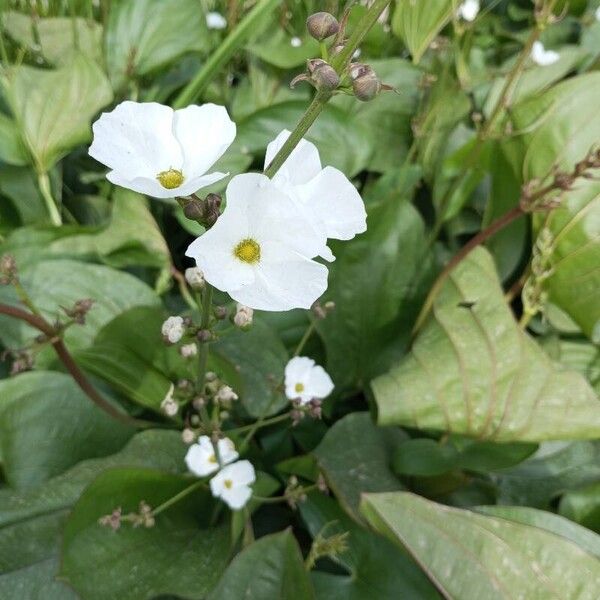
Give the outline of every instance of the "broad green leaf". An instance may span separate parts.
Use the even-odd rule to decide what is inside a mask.
[[[579,523],[587,528],[600,532],[600,483],[596,482],[588,486],[573,490],[567,491],[560,500],[559,509],[560,514],[575,522]]]
[[[11,118],[0,112],[0,160],[10,165],[20,166],[25,165],[29,162],[28,154],[22,143],[16,123]]]
[[[502,518],[543,529],[572,541],[590,554],[600,559],[600,537],[587,529],[561,516],[549,512],[527,507],[505,506],[493,506],[476,507],[477,511],[487,515]]]
[[[211,346],[215,368],[235,390],[244,406],[250,415],[256,417],[273,414],[281,410],[288,402],[279,389],[279,384],[283,382],[284,369],[289,357],[286,348],[273,330],[272,330],[261,318],[256,318],[252,327],[248,332],[237,330],[224,336],[216,343]]]
[[[559,361],[567,367],[579,372],[587,379],[598,394],[600,394],[600,348],[586,341],[573,341],[566,339],[559,339],[556,344],[544,344],[544,348],[553,359]]]
[[[71,377],[60,373],[39,371],[27,373],[0,382],[0,444],[4,474],[9,485],[17,489],[31,488],[41,484],[48,479],[61,473],[81,460],[107,455],[119,450],[133,433],[132,429],[116,421],[93,404]],[[35,448],[32,452],[32,442]]]
[[[36,177],[30,168],[5,165],[0,171],[0,192],[4,198],[8,200],[19,214],[22,224],[47,224],[49,220],[48,210],[40,193]],[[4,243],[0,251],[4,253]],[[24,161],[28,163],[28,158]]]
[[[27,567],[0,575],[0,597],[28,600],[77,600],[77,595],[65,584],[56,580],[55,576],[58,570],[58,562],[53,559],[47,559]]]
[[[331,427],[314,453],[330,487],[343,507],[354,519],[359,520],[358,506],[362,493],[388,491],[403,489],[403,485],[390,468],[391,458],[394,450],[403,438],[402,432],[394,428],[379,428],[374,425],[368,413],[352,413],[339,420]]]
[[[364,528],[348,517],[334,500],[321,494],[312,493],[307,500],[299,505],[301,515],[314,539],[321,532],[326,537],[347,532],[349,535],[347,539],[348,549],[333,560],[348,573],[340,575],[318,570],[311,572],[317,599],[338,600],[363,600],[370,597],[379,599],[398,598],[405,600],[424,600],[440,598],[436,589],[408,554],[384,538]]]
[[[392,18],[392,31],[403,40],[412,56],[413,62],[418,63],[432,41],[442,29],[451,19],[453,8],[453,0],[429,0],[425,2],[417,0],[399,0]]]
[[[53,64],[59,64],[65,60],[71,51],[76,49],[90,58],[97,62],[101,62],[102,52],[101,46],[102,38],[102,26],[93,20],[76,17],[47,17],[43,18],[35,17],[35,23],[39,44],[34,37],[32,16],[12,11],[6,11],[2,16],[2,24],[4,29],[16,42],[30,50],[40,52],[47,61]]]
[[[288,600],[311,600],[315,597],[307,572],[304,567],[302,555],[291,530],[288,529],[282,532],[265,536],[253,543],[236,556],[211,594],[208,596],[209,600],[233,600],[243,598],[247,600],[265,600],[269,599]]]
[[[338,259],[330,265],[329,287],[323,299],[335,301],[335,310],[316,325],[324,342],[327,356],[327,369],[334,380],[337,393],[365,387],[373,377],[382,373],[403,356],[408,347],[410,331],[433,276],[433,261],[426,244],[423,220],[408,200],[421,172],[404,170],[381,181],[366,197],[376,203],[368,203],[367,231],[353,240],[331,245]]]
[[[327,106],[305,138],[317,145],[323,166],[330,165],[340,169],[348,176],[352,177],[365,168],[373,151],[371,144],[364,142],[370,140],[367,128],[358,122],[352,127],[348,127],[348,118],[346,112],[335,106]],[[257,156],[259,162],[264,161],[264,153],[268,144],[284,129],[289,128],[291,124],[297,123],[307,107],[307,102],[291,101],[264,108],[239,121],[235,145],[244,152],[248,152]]]
[[[71,307],[78,299],[91,298],[96,302],[87,315],[85,326],[72,326],[66,332],[64,338],[69,348],[75,350],[89,346],[100,329],[117,315],[135,306],[158,306],[160,302],[158,296],[145,284],[128,273],[117,271],[108,267],[60,259],[62,260],[42,260],[20,270],[20,278],[24,287],[43,315],[52,323],[61,312],[60,307]],[[38,335],[37,331],[17,320],[2,315],[0,319],[0,339],[9,347],[23,347],[29,340]],[[6,286],[0,286],[0,301],[18,306],[18,300],[13,289]]]
[[[174,61],[185,53],[207,50],[209,39],[202,5],[194,0],[116,0],[111,3],[105,34],[104,44],[107,69],[115,91],[121,89],[129,79],[146,75]]]
[[[9,68],[3,75],[4,92],[10,106],[23,142],[30,152],[34,165],[38,171],[47,172],[59,160],[76,146],[91,139],[91,121],[98,111],[112,101],[112,91],[104,74],[93,61],[78,53],[71,56],[60,68],[53,70],[41,69],[23,65]]]
[[[600,582],[600,560],[565,538],[536,527],[437,504],[410,493],[365,494],[360,508],[372,527],[409,551],[447,598],[519,599],[538,600],[573,598],[595,600]]]
[[[435,301],[430,317],[414,344],[411,353],[387,374],[373,380],[372,387],[377,405],[380,424],[393,424],[451,432],[496,441],[541,441],[551,439],[592,439],[600,436],[600,404],[593,390],[580,374],[563,368],[550,360],[536,342],[519,328],[506,304],[491,256],[479,247],[457,266],[445,282]]]
[[[263,37],[250,44],[246,49],[252,54],[256,56],[265,62],[281,69],[290,69],[301,66],[305,66],[306,60],[319,55],[319,43],[308,35],[302,40],[300,45],[292,45],[291,41],[292,37],[279,28],[276,28]]]
[[[498,503],[503,504],[512,504],[527,505],[550,510],[553,501],[567,490],[591,484],[600,479],[600,442],[548,442],[541,445],[537,453],[519,465],[493,474],[492,478],[498,490]]]
[[[172,595],[201,600],[212,589],[226,565],[229,553],[229,533],[227,525],[207,527],[214,502],[207,490],[196,490],[157,516],[153,527],[135,527],[126,522],[116,531],[99,524],[98,519],[119,507],[126,513],[138,511],[141,500],[155,508],[189,487],[195,480],[154,470],[123,468],[103,472],[85,491],[73,509],[65,528],[61,556],[62,560],[60,576],[87,600],[104,600],[108,597],[123,600],[138,600],[160,595]]]

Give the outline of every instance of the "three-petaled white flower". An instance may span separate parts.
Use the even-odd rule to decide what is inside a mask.
[[[299,209],[293,200],[264,175],[249,173],[233,177],[226,190],[227,206],[213,227],[189,246],[185,255],[195,259],[206,280],[221,291],[225,291],[236,301],[250,308],[271,311],[284,311],[296,308],[308,308],[320,297],[327,287],[328,268],[310,259],[324,253],[324,239],[317,234],[303,211]]]
[[[171,108],[154,102],[144,103],[124,101],[111,112],[103,113],[93,126],[94,139],[88,151],[91,156],[111,169],[106,178],[113,183],[156,198],[170,198],[189,195],[225,177],[227,174],[217,172],[206,174],[212,165],[221,157],[235,138],[236,127],[224,107],[212,104],[194,105],[175,111]]]
[[[478,14],[480,10],[480,4],[479,0],[466,0],[457,8],[457,16],[469,22],[474,21]]]
[[[206,15],[206,24],[209,29],[220,30],[227,28],[227,21],[223,15],[217,12],[208,12]]]
[[[327,238],[347,240],[366,230],[366,214],[364,204],[360,195],[354,186],[342,172],[332,166],[322,167],[318,150],[314,144],[302,139],[272,179],[273,183],[294,201],[305,214],[305,218],[312,227],[316,236],[321,238],[323,246],[322,256],[327,260],[335,259],[326,244]],[[289,130],[284,130],[268,145],[265,158],[266,169],[290,135]]]
[[[175,344],[181,340],[185,332],[185,328],[184,319],[180,316],[170,316],[162,325],[161,332],[165,340],[172,344]]]
[[[239,510],[245,505],[252,495],[252,490],[250,486],[255,482],[256,476],[254,468],[250,462],[246,460],[242,460],[224,467],[217,475],[211,479],[209,483],[213,496],[221,498],[232,510]]]
[[[292,400],[299,399],[303,405],[314,399],[324,399],[333,391],[334,385],[330,377],[324,369],[320,366],[315,364],[315,361],[307,357],[294,357],[287,364],[285,368],[285,393],[288,399]]]
[[[561,58],[558,52],[551,50],[546,50],[542,42],[538,40],[534,42],[531,53],[531,57],[534,62],[540,66],[548,66],[554,64]]]
[[[228,438],[219,439],[217,443],[217,448],[219,456],[216,455],[214,446],[209,437],[204,435],[200,437],[196,443],[190,446],[185,457],[185,461],[189,471],[198,476],[203,477],[215,472],[222,466],[229,464],[236,460],[239,456],[232,441]]]

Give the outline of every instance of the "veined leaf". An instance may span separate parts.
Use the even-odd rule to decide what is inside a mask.
[[[497,441],[540,441],[550,439],[592,439],[600,436],[600,403],[591,387],[579,373],[566,370],[551,361],[534,340],[520,330],[506,304],[491,257],[484,249],[480,248],[472,252],[450,275],[435,301],[430,319],[419,335],[410,354],[387,374],[375,379],[372,384],[381,425],[398,424],[425,429],[429,428]]]

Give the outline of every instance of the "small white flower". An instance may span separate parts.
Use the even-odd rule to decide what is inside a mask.
[[[187,358],[192,358],[196,356],[198,351],[197,346],[194,342],[189,344],[183,345],[180,349],[180,353],[182,357]]]
[[[227,28],[227,22],[224,16],[217,12],[210,12],[206,14],[206,24],[209,29],[221,30]]]
[[[185,270],[185,278],[187,282],[192,288],[197,290],[203,288],[205,284],[205,281],[203,273],[199,268],[195,267],[190,267]]]
[[[297,37],[292,37],[290,41],[291,46],[295,48],[302,46],[302,42],[301,38]]]
[[[163,323],[161,331],[164,339],[170,343],[175,344],[181,340],[185,332],[184,319],[180,316],[171,316]]]
[[[177,413],[179,409],[179,405],[174,399],[174,386],[172,383],[165,397],[161,403],[160,407],[164,414],[170,417],[174,417]]]
[[[561,58],[558,52],[551,50],[546,50],[542,42],[538,40],[534,42],[531,53],[531,57],[535,63],[541,66],[548,66],[554,64]]]
[[[215,395],[215,401],[222,403],[229,403],[238,400],[238,396],[229,385],[222,385],[219,389]]]
[[[457,8],[457,16],[469,22],[474,21],[478,14],[480,10],[480,4],[479,0],[466,0]]]
[[[252,495],[252,490],[250,486],[255,482],[256,476],[254,468],[250,462],[246,460],[241,460],[225,467],[216,475],[211,479],[209,484],[214,497],[221,498],[231,509],[236,510],[243,508]]]
[[[234,177],[226,188],[227,207],[213,227],[191,244],[186,252],[187,256],[195,259],[210,284],[227,293],[235,300],[251,308],[269,311],[284,311],[296,308],[309,308],[327,289],[328,268],[310,259],[324,252],[324,240],[314,232],[304,213],[298,209],[295,203],[264,175],[249,173]]]
[[[175,111],[171,108],[154,102],[144,103],[124,101],[111,112],[103,113],[93,126],[94,140],[88,151],[91,156],[111,169],[106,178],[113,183],[156,198],[170,198],[189,195],[225,177],[227,174],[217,172],[206,174],[212,165],[221,157],[235,138],[236,127],[229,117],[225,108],[214,104],[194,105]]]
[[[197,443],[190,446],[185,457],[185,461],[189,471],[197,476],[202,477],[206,476],[218,470],[220,466],[226,465],[238,459],[239,455],[235,449],[233,442],[228,438],[220,439],[217,444],[219,456],[216,456],[213,444],[208,436],[204,435],[199,438]]]
[[[285,368],[285,392],[288,399],[299,399],[302,404],[308,403],[313,399],[324,399],[333,391],[334,385],[330,377],[324,369],[320,366],[315,364],[315,361],[307,357],[294,357],[287,364]]]
[[[347,240],[366,230],[366,213],[363,201],[356,188],[340,170],[330,166],[322,168],[318,150],[314,144],[302,139],[275,175],[272,181],[281,190],[288,195],[305,214],[305,218],[310,222],[316,235],[321,237],[324,248],[321,256],[327,260],[334,260],[332,253],[325,245],[327,238]],[[284,130],[268,145],[265,160],[265,169],[290,136],[289,130]]]
[[[236,326],[240,328],[245,328],[251,326],[253,322],[253,309],[238,303],[236,312],[234,316],[233,321]]]
[[[595,13],[595,17],[597,21],[600,21],[600,6],[596,9]]]

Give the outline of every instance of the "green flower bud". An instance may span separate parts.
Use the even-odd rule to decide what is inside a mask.
[[[318,41],[322,41],[336,34],[339,30],[339,24],[336,18],[328,12],[318,12],[308,17],[306,24],[309,34]]]
[[[311,75],[310,79],[318,90],[333,91],[339,86],[340,78],[336,71],[326,61],[319,59],[313,59],[306,62]]]

